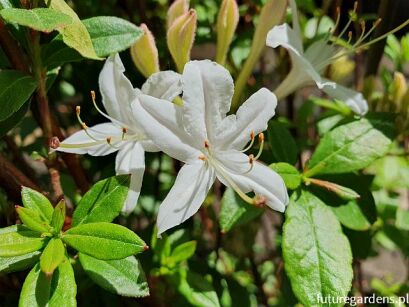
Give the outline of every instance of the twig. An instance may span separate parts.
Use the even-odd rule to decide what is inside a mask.
[[[23,72],[30,73],[30,68],[28,64],[27,57],[20,48],[18,44],[10,34],[2,21],[0,19],[0,44],[13,67],[18,70]],[[88,180],[78,158],[78,156],[70,154],[62,154],[61,156],[65,163],[69,172],[73,178],[77,186],[82,193],[84,193],[88,190],[90,185]],[[59,126],[55,117],[50,114],[52,135],[56,136],[61,140],[65,138],[63,133]],[[37,122],[41,125],[42,121],[42,115],[33,103],[32,108],[33,116]]]
[[[41,191],[41,189],[23,173],[18,169],[1,154],[0,155],[0,185],[5,189],[7,193],[13,201],[20,202],[21,198],[21,187],[25,186],[38,191]]]

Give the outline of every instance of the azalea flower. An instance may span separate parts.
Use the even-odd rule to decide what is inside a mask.
[[[287,23],[273,27],[269,32],[266,41],[267,46],[274,48],[281,46],[287,49],[290,55],[292,63],[292,69],[280,86],[274,91],[279,99],[284,98],[298,89],[308,85],[316,84],[316,86],[330,96],[345,103],[355,114],[364,115],[368,110],[368,104],[362,94],[338,84],[321,76],[321,73],[332,63],[337,59],[347,54],[341,48],[337,47],[333,44],[329,44],[328,37],[320,39],[312,44],[304,51],[301,36],[297,10],[294,0],[290,0],[293,17],[293,29]],[[360,43],[364,41],[377,25],[375,24],[373,28],[364,36],[362,35],[358,41],[349,52],[358,49]]]
[[[180,107],[168,101],[143,94],[138,96],[140,105],[132,104],[134,118],[146,129],[144,133],[166,154],[185,163],[181,169],[171,190],[160,206],[157,220],[158,228],[158,235],[171,228],[182,223],[198,211],[212,185],[217,177],[225,185],[234,189],[242,199],[255,206],[265,205],[283,213],[288,202],[288,195],[283,181],[280,176],[271,169],[258,161],[264,142],[264,134],[259,134],[260,150],[256,156],[244,154],[253,144],[257,135],[266,129],[268,121],[275,113],[277,101],[275,95],[264,88],[252,95],[239,109],[236,115],[225,116],[229,111],[234,89],[233,81],[228,71],[216,63],[207,61],[192,61],[186,64],[181,78],[184,104]],[[245,193],[254,192],[256,196],[250,197]]]
[[[145,166],[144,151],[153,152],[159,150],[155,144],[148,138],[132,114],[131,105],[140,93],[154,96],[159,98],[173,100],[180,91],[180,79],[178,73],[166,72],[158,76],[153,76],[146,81],[141,90],[133,88],[131,83],[124,74],[125,69],[118,54],[108,58],[99,76],[99,85],[102,97],[102,101],[107,113],[102,112],[95,102],[95,94],[91,93],[95,107],[108,121],[108,122],[89,127],[80,117],[80,108],[77,106],[77,117],[83,129],[70,136],[61,143],[57,141],[53,149],[62,152],[81,154],[87,154],[95,156],[102,156],[117,152],[115,166],[116,174],[131,174],[130,187],[123,211],[130,212],[135,208],[140,192]],[[140,104],[135,103],[135,112]]]

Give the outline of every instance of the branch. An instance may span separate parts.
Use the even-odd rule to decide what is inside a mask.
[[[11,163],[0,153],[0,185],[5,189],[7,193],[13,201],[20,202],[21,198],[21,187],[25,186],[30,188],[41,192],[41,189],[24,174]]]

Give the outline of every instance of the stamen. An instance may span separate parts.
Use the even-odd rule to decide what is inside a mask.
[[[251,142],[249,144],[245,149],[241,150],[241,152],[245,152],[249,150],[251,147],[252,149],[253,143],[254,145],[255,134],[253,130],[252,130],[250,134]]]
[[[353,35],[352,31],[349,31],[348,34],[348,39],[347,44],[351,44],[350,43],[352,40]]]
[[[96,102],[96,98],[95,91],[91,91],[91,96],[93,104],[96,110],[103,116],[114,123],[115,123],[120,126],[123,126],[123,124],[102,111],[98,106]]]
[[[80,116],[81,108],[82,107],[78,106],[76,108],[76,113],[77,119],[85,132],[89,138],[90,137],[92,140],[97,141],[99,140],[95,138],[88,132],[88,127],[84,121],[83,122]]]
[[[123,126],[122,133],[122,140],[126,139],[125,138],[126,133],[128,133],[128,128],[124,127]]]
[[[334,34],[339,25],[340,21],[341,14],[341,10],[339,6],[337,6],[336,11],[337,16],[335,24],[332,31],[332,35]]]
[[[250,166],[249,170],[248,170],[244,173],[243,174],[243,175],[248,173],[251,172],[254,166],[254,163],[255,159],[253,154],[251,154],[247,157],[249,157],[249,162]]]
[[[114,146],[112,143],[112,137],[107,137],[106,140],[107,144],[113,148],[115,149],[119,149],[119,147]]]
[[[250,197],[240,189],[238,185],[231,179],[229,175],[224,169],[218,162],[209,158],[209,161],[215,169],[216,171],[220,173],[229,185],[243,200],[244,201],[251,205],[256,205],[259,203],[256,198],[257,197],[253,198]]]
[[[264,134],[262,133],[260,133],[258,137],[258,139],[260,146],[258,153],[254,159],[257,160],[259,159],[262,153],[264,145]]]
[[[361,27],[361,32],[360,36],[353,46],[352,48],[356,48],[364,39],[365,35],[366,25],[365,21],[362,20],[360,23]]]
[[[366,40],[373,32],[379,25],[381,23],[382,19],[380,18],[378,18],[373,24],[371,28],[365,35],[362,39],[362,42]]]

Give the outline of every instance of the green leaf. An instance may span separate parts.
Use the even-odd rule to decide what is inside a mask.
[[[66,210],[65,201],[63,200],[61,200],[54,209],[51,221],[51,225],[54,229],[54,232],[58,234],[62,229],[64,225]]]
[[[120,175],[122,176],[111,177],[98,182],[85,194],[79,203],[73,215],[72,225],[75,226],[86,223],[99,222],[111,222],[114,218],[118,216],[122,209],[127,196],[130,182],[130,175]]]
[[[47,245],[44,250],[40,258],[40,265],[41,269],[47,276],[51,276],[56,268],[64,261],[65,257],[65,247],[61,239],[57,238],[52,238]]]
[[[13,272],[22,271],[31,267],[36,263],[38,262],[41,252],[37,251],[18,256],[10,257],[0,257],[0,272],[5,273],[9,273]]]
[[[396,227],[403,230],[409,230],[409,210],[401,209],[403,208],[398,208],[396,212]]]
[[[272,152],[274,159],[278,162],[286,162],[290,164],[295,164],[297,161],[297,153],[298,151],[296,143],[293,137],[290,132],[284,124],[280,122],[270,122],[268,129],[268,134]]]
[[[186,260],[190,258],[194,255],[196,249],[197,243],[196,241],[190,241],[179,245],[173,250],[170,256],[170,258],[174,263],[178,263]]]
[[[353,230],[360,231],[368,230],[377,218],[377,212],[374,199],[370,190],[372,183],[374,177],[366,175],[345,174],[340,175],[327,175],[325,179],[342,185],[346,187],[353,188],[360,195],[360,199],[345,200],[327,191],[310,186],[309,190],[326,204],[330,206],[340,222],[346,227]]]
[[[409,188],[409,161],[407,157],[397,156],[385,156],[371,164],[372,165],[368,168],[368,172],[375,175],[374,184],[379,187],[393,191],[400,188]]]
[[[52,278],[47,277],[41,270],[38,263],[29,273],[23,285],[19,302],[19,307],[34,307],[38,306],[59,307],[63,306],[66,307],[76,307],[76,296],[77,288],[72,267],[68,259],[65,259],[59,266],[52,276]]]
[[[178,274],[172,278],[180,293],[191,305],[199,307],[216,307],[220,306],[217,294],[213,288],[212,284],[206,279],[202,276],[189,270],[180,270]]]
[[[20,109],[15,112],[10,116],[6,119],[2,121],[0,121],[0,138],[7,134],[9,131],[15,127],[20,124],[30,107],[30,101],[28,101],[22,105]]]
[[[37,82],[30,76],[24,73],[18,71],[8,70],[2,70],[0,73],[0,122],[6,119],[19,110],[23,105],[30,97],[37,87]]]
[[[51,233],[53,229],[52,228],[44,218],[36,211],[31,209],[18,206],[17,205],[16,211],[18,214],[20,219],[24,225],[25,226],[30,229],[37,232],[42,233]]]
[[[27,9],[9,8],[0,11],[0,15],[6,22],[10,23],[14,23],[32,28],[32,29],[48,33],[54,30],[61,29],[72,23],[73,21],[71,17],[58,11],[52,9],[46,8],[36,8],[28,10]]]
[[[293,190],[297,189],[301,184],[302,182],[302,177],[298,170],[293,166],[289,164],[281,162],[279,163],[274,163],[269,166],[269,167],[280,175],[283,179],[287,188]]]
[[[233,228],[239,225],[245,224],[257,217],[264,211],[264,209],[255,207],[250,205],[244,201],[235,193],[233,189],[229,188],[225,190],[221,203],[221,209],[219,221],[221,229],[224,233],[229,231]]]
[[[380,116],[369,118],[364,118],[336,128],[331,131],[324,136],[308,164],[309,171],[305,175],[320,174],[345,173],[359,170],[369,166],[372,162],[386,154],[390,146],[394,128],[394,121],[384,119]]]
[[[24,207],[31,209],[38,212],[40,214],[47,220],[51,222],[52,217],[54,208],[48,199],[48,198],[39,192],[23,186],[21,194]]]
[[[334,213],[318,198],[306,191],[302,191],[300,196],[291,200],[286,213],[286,219],[283,230],[283,244],[282,244],[285,267],[295,294],[302,304],[309,306],[321,306],[318,301],[318,296],[346,297],[350,289],[353,275],[351,249],[348,241],[344,234]],[[341,306],[341,304],[331,304],[327,306]]]
[[[22,255],[33,252],[39,250],[44,246],[45,242],[45,238],[40,237],[40,233],[32,231],[25,227],[21,225],[15,225],[2,229],[0,233],[0,257],[10,257]]]
[[[127,49],[133,45],[138,40],[142,34],[140,28],[125,20],[115,17],[99,16],[83,20],[82,21],[89,33],[96,52],[99,57],[104,57]],[[57,66],[69,62],[82,60],[84,58],[73,49],[68,47],[61,41],[62,37],[58,36],[44,47],[43,60],[46,66]]]
[[[78,51],[83,57],[97,60],[101,59],[97,55],[93,46],[90,35],[86,27],[81,21],[77,15],[64,0],[50,0],[50,8],[54,9],[67,15],[71,17],[73,21],[71,24],[59,30],[62,36],[64,43],[68,46]]]
[[[125,227],[109,223],[102,222],[98,223],[83,224],[70,229],[63,234],[62,238],[64,242],[80,252],[84,253],[102,260],[108,260],[121,259],[142,252],[148,248],[144,241],[138,237],[135,233]]]
[[[103,57],[125,50],[131,46],[142,36],[143,32],[140,28],[126,20],[120,18],[107,16],[99,16],[84,20],[83,22],[91,36],[93,45],[98,56]]]
[[[144,297],[149,295],[149,287],[144,273],[137,259],[133,256],[119,260],[110,260],[108,261],[100,260],[82,253],[79,254],[79,259],[84,270],[94,282],[106,290],[122,296],[133,297]]]

